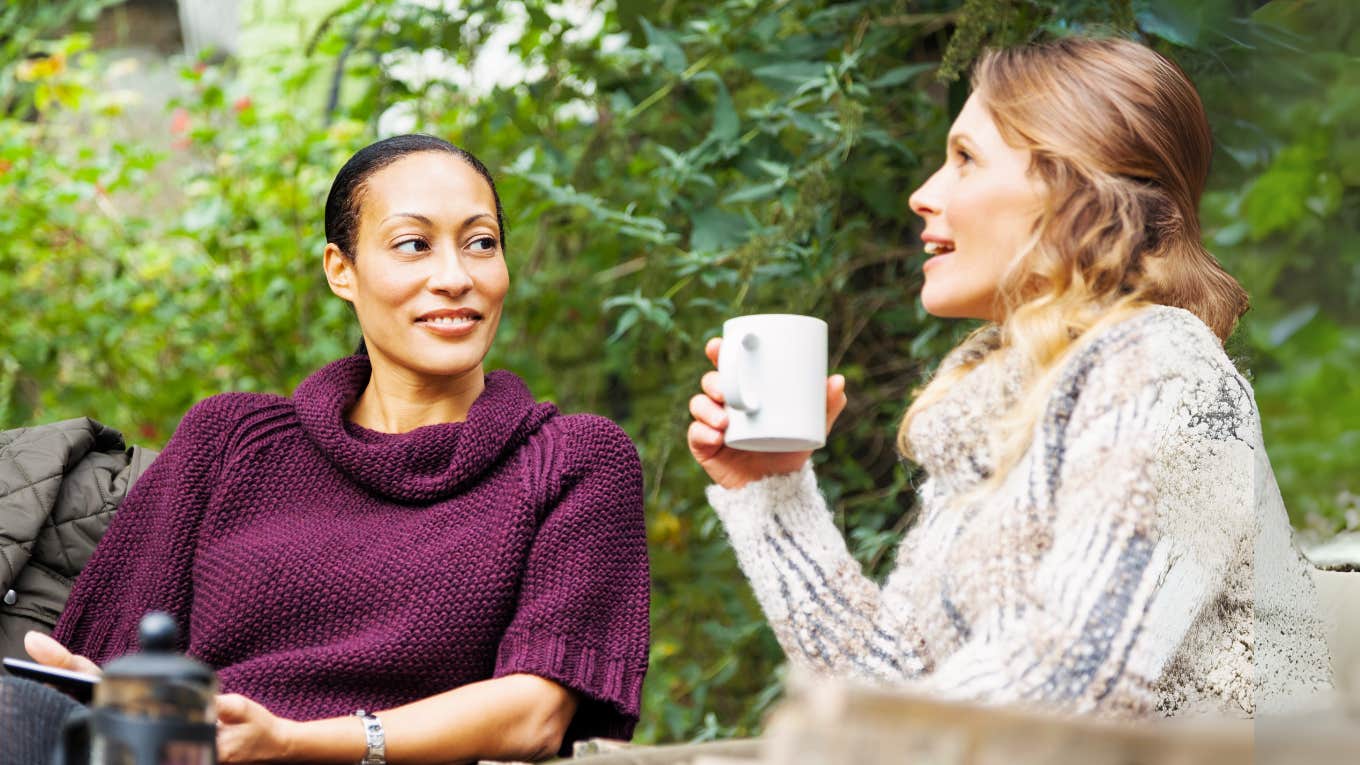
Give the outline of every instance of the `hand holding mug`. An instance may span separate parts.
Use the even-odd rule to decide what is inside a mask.
[[[728,489],[738,488],[750,482],[774,475],[798,471],[811,455],[812,449],[783,452],[749,451],[728,446],[725,439],[730,423],[719,373],[711,370],[701,378],[702,393],[695,395],[690,402],[690,411],[694,419],[688,430],[688,442],[691,453],[713,482]],[[825,421],[827,433],[846,406],[845,379],[842,375],[833,375],[825,379]],[[717,366],[723,338],[714,338],[707,343],[705,351],[711,362]]]

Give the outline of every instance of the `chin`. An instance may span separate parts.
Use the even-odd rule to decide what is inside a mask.
[[[429,376],[446,377],[453,378],[462,376],[482,369],[482,357],[477,358],[423,359],[416,371]]]
[[[480,353],[465,349],[456,350],[424,347],[405,348],[398,354],[386,353],[382,354],[390,364],[425,378],[443,377],[448,378],[455,378],[481,369],[482,361],[487,349],[477,348]]]
[[[931,315],[940,318],[960,318],[957,304],[946,296],[943,297],[933,293],[930,289],[926,288],[921,292],[921,300],[923,308]]]
[[[990,312],[978,308],[986,301],[981,299],[962,299],[956,295],[940,295],[941,290],[932,291],[928,286],[922,290],[921,297],[922,305],[926,312],[938,318],[965,319],[989,319]]]

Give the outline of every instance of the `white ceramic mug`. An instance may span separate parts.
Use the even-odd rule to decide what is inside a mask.
[[[820,319],[793,314],[761,314],[733,318],[724,323],[718,367],[728,421],[724,443],[732,448],[758,452],[792,452],[820,448],[826,441],[827,324]]]

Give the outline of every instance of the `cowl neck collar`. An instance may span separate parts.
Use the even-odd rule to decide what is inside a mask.
[[[1012,408],[1019,399],[1022,381],[1020,358],[1010,347],[1002,347],[999,328],[990,327],[952,351],[942,362],[937,375],[946,373],[964,364],[974,365],[945,392],[941,398],[920,412],[913,421],[908,435],[914,460],[923,467],[931,478],[958,492],[965,491],[991,476],[995,466],[992,435],[997,418]]]
[[[495,371],[486,376],[484,391],[474,402],[465,421],[424,426],[400,435],[368,430],[346,419],[370,379],[371,369],[367,355],[354,355],[331,363],[306,378],[294,391],[293,403],[305,434],[324,456],[351,479],[373,492],[400,502],[423,503],[445,498],[474,482],[557,413],[552,403],[536,403],[521,378],[507,371]]]

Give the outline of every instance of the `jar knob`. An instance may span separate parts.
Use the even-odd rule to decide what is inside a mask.
[[[139,644],[142,651],[152,653],[170,653],[175,651],[177,639],[177,625],[171,616],[163,612],[154,611],[146,614],[139,623]]]

